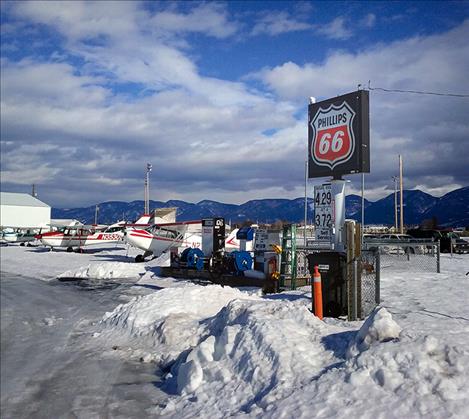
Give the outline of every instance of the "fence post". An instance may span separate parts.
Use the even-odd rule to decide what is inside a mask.
[[[357,320],[356,303],[356,279],[355,272],[353,264],[355,252],[355,243],[354,236],[355,230],[353,221],[347,221],[345,224],[346,252],[346,270],[347,292],[347,304],[348,320],[353,321]]]
[[[440,273],[440,242],[438,239],[437,244],[437,273]]]
[[[353,306],[352,310],[356,319],[353,320],[357,320],[359,316],[358,309],[358,276],[357,261],[355,258],[353,261],[353,302],[352,300]]]
[[[374,252],[375,256],[376,263],[375,272],[375,301],[377,305],[380,304],[380,254],[379,250],[378,250]]]

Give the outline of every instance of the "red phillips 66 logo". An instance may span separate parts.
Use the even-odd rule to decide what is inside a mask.
[[[356,113],[350,108],[348,104],[344,101],[341,105],[337,106],[332,104],[326,109],[320,108],[312,119],[311,124],[313,131],[311,154],[313,159],[318,165],[330,167],[332,169],[339,164],[348,161],[352,155],[355,147],[355,142],[352,125]]]

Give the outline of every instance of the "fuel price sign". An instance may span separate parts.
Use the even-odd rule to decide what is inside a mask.
[[[334,214],[334,201],[332,197],[332,191],[331,184],[322,184],[314,187],[314,204],[315,214],[314,219],[316,230],[316,240],[330,240],[335,219]]]

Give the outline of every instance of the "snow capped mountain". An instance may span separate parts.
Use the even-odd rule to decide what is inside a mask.
[[[156,201],[150,201],[150,208],[167,207],[178,207],[177,216],[179,220],[184,221],[216,216],[224,217],[227,221],[238,222],[249,220],[256,222],[273,222],[280,220],[295,222],[301,222],[304,218],[304,198],[290,199],[266,199],[252,200],[240,205],[222,203],[210,200],[203,200],[197,203],[190,203],[180,200],[170,200],[166,202]],[[418,224],[427,219],[435,217],[440,225],[457,226],[464,226],[469,224],[469,186],[451,192],[439,198],[435,197],[419,190],[404,190],[404,223],[409,224]],[[143,201],[133,201],[129,203],[118,201],[112,201],[99,204],[98,222],[103,223],[112,223],[119,219],[134,220],[142,214],[144,206]],[[365,200],[365,223],[370,224],[394,224],[394,193],[375,202]],[[94,222],[95,206],[85,208],[65,209],[52,208],[52,218],[75,218],[87,223]],[[361,197],[356,195],[347,195],[346,200],[346,217],[357,220],[361,220]],[[313,200],[308,198],[308,219],[313,217]]]
[[[440,224],[465,226],[469,225],[469,187],[464,187],[448,193],[440,198],[438,198],[432,207],[426,209],[422,216],[427,219],[435,216],[440,223]]]

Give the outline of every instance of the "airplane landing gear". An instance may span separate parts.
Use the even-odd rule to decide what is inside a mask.
[[[67,253],[73,252],[73,249],[70,245],[68,248],[67,246],[66,252],[69,252]]]
[[[135,258],[135,262],[138,263],[144,262],[144,259],[149,256],[153,254],[153,252],[151,251],[145,251],[143,255],[137,255]]]

